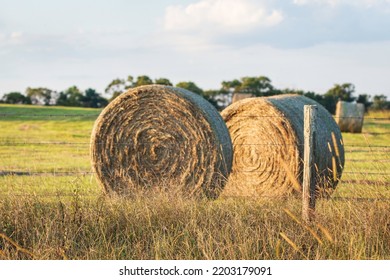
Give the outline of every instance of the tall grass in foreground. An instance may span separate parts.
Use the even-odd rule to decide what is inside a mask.
[[[0,204],[0,259],[194,259],[390,259],[390,205],[388,200],[379,199],[357,200],[319,200],[316,221],[311,224],[304,224],[300,218],[301,199],[291,198],[280,201],[230,198],[213,201],[185,199],[165,193],[158,193],[153,196],[140,194],[130,199],[103,196],[99,197],[82,196],[76,191],[71,197],[48,200],[37,196],[11,197]]]
[[[0,171],[12,170],[32,172],[76,172],[66,176],[34,175],[17,176],[6,174],[0,177],[0,259],[307,259],[390,259],[390,160],[388,148],[374,146],[390,146],[390,120],[369,118],[390,118],[389,112],[370,114],[364,122],[363,134],[343,134],[346,151],[346,166],[340,182],[330,200],[318,200],[316,210],[316,220],[309,225],[301,222],[301,198],[280,199],[220,198],[214,201],[185,199],[172,193],[138,194],[130,198],[106,197],[91,175],[82,175],[78,172],[90,171],[89,144],[90,131],[97,111],[74,108],[0,105],[0,113],[28,114],[23,117],[13,116],[0,119],[1,140],[4,144],[0,148]],[[29,142],[64,142],[76,145],[34,145]],[[85,117],[60,117],[61,114],[93,114]],[[55,116],[47,119],[48,114]]]

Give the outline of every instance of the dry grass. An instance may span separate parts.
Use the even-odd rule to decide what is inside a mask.
[[[316,221],[311,224],[304,224],[300,218],[300,201],[295,199],[282,201],[243,199],[236,198],[213,201],[185,199],[162,192],[153,197],[141,195],[130,200],[116,197],[101,197],[93,199],[76,194],[69,200],[60,199],[49,202],[38,197],[10,198],[0,205],[0,226],[3,234],[12,240],[0,238],[1,259],[206,259],[390,259],[390,204],[386,201],[372,199],[368,202],[356,201],[322,201],[318,204]]]
[[[214,201],[186,199],[172,192],[134,193],[132,197],[124,198],[103,195],[94,178],[90,175],[75,174],[66,176],[30,175],[22,176],[0,175],[0,259],[321,259],[390,259],[390,196],[389,175],[379,175],[374,173],[389,173],[390,161],[388,149],[373,147],[390,145],[390,121],[366,118],[363,134],[343,134],[346,151],[346,165],[342,179],[330,200],[318,200],[316,208],[316,219],[310,224],[303,223],[301,217],[301,200],[297,198],[278,199],[249,197],[221,197]],[[88,142],[94,119],[81,118],[76,124],[74,119],[53,119],[49,122],[42,117],[37,120],[23,119],[14,117],[10,120],[0,120],[0,128],[9,145],[0,148],[0,163],[3,169],[35,171],[83,171],[89,166],[88,145],[13,145],[14,142],[43,141]],[[44,115],[47,109],[52,114],[62,114],[59,108],[37,108],[33,106],[7,106],[6,109],[37,111]],[[42,128],[39,132],[19,130],[20,125],[32,126],[37,124]],[[390,117],[390,113],[382,113],[368,117]]]

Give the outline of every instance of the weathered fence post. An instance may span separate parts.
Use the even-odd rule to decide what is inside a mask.
[[[304,162],[303,185],[303,198],[302,213],[302,217],[304,221],[309,222],[314,217],[315,205],[316,179],[313,163],[313,157],[315,146],[316,123],[317,109],[317,105],[305,105],[304,108]]]

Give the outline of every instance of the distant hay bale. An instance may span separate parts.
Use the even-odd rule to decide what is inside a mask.
[[[341,131],[342,132],[361,133],[363,125],[365,109],[364,104],[358,103],[348,102],[342,101],[338,101],[336,108],[336,114],[335,118],[338,125]]]
[[[130,193],[134,188],[153,189],[153,187],[178,188],[186,195],[205,196],[211,198],[217,197],[226,180],[231,168],[232,154],[232,145],[226,125],[214,107],[200,96],[183,89],[158,85],[151,85],[134,88],[119,96],[104,109],[96,121],[93,130],[91,140],[91,159],[93,168],[101,185],[108,191],[114,191],[118,193]]]
[[[239,101],[243,99],[254,97],[254,95],[249,93],[234,93],[232,99],[232,103],[238,102]]]
[[[233,144],[233,161],[232,170],[228,184],[225,188],[223,195],[267,196],[273,197],[288,195],[301,190],[301,186],[303,174],[304,112],[304,105],[318,105],[317,126],[315,144],[316,148],[313,162],[316,166],[317,170],[318,193],[325,194],[330,194],[337,184],[344,165],[344,152],[340,130],[328,111],[316,102],[308,98],[298,95],[280,95],[266,98],[261,97],[242,100],[227,107],[221,114],[226,123],[230,133]]]

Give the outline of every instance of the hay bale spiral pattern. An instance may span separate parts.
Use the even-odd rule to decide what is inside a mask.
[[[234,152],[232,170],[225,193],[229,195],[234,194],[264,196],[283,196],[300,191],[303,174],[303,145],[304,105],[318,105],[317,129],[315,143],[316,147],[314,161],[317,169],[318,193],[329,193],[335,188],[340,177],[344,163],[344,152],[340,130],[330,114],[318,103],[305,97],[297,95],[280,95],[280,96],[252,98],[242,100],[227,107],[221,114],[227,125],[232,139]]]
[[[127,193],[136,187],[150,188],[158,186],[169,187],[177,187],[187,194],[203,195],[214,198],[218,195],[231,169],[232,151],[232,146],[226,125],[214,107],[201,97],[184,89],[165,86],[152,85],[134,88],[121,95],[108,105],[102,112],[95,123],[91,139],[91,155],[92,165],[99,181],[107,191],[114,191],[118,193]]]

